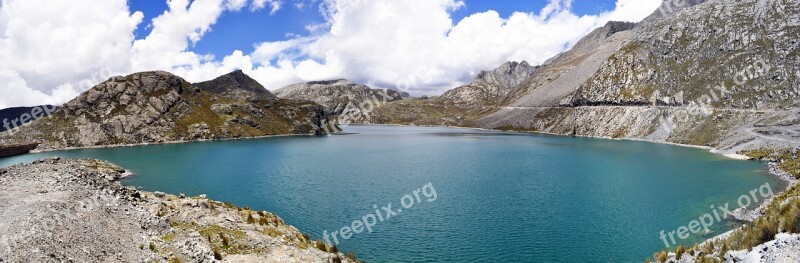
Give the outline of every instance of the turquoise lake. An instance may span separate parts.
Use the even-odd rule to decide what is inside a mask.
[[[777,192],[780,182],[768,175],[764,165],[758,162],[731,160],[700,149],[642,142],[567,137],[446,128],[374,126],[349,126],[344,130],[353,134],[315,137],[303,136],[51,152],[0,159],[0,167],[50,156],[103,159],[122,165],[136,174],[123,182],[145,190],[192,195],[207,194],[209,198],[276,213],[288,223],[317,238],[322,238],[324,231],[335,231],[389,203],[396,210],[400,209],[403,197],[430,183],[436,193],[436,199],[430,202],[423,194],[421,201],[373,227],[373,233],[362,232],[338,244],[341,251],[353,251],[368,262],[640,262],[665,246],[659,237],[660,230],[671,231],[727,202],[734,204],[739,196],[769,182]],[[692,236],[681,243],[690,245],[730,229],[732,222],[719,222],[712,227],[713,233]]]

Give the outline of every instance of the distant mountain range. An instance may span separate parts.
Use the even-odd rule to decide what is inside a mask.
[[[352,81],[346,80],[333,80],[331,81],[317,81],[292,85],[276,90],[275,93],[278,97],[287,99],[313,101],[321,105],[332,115],[337,115],[355,110],[359,110],[369,107],[376,107],[383,103],[401,100],[408,97],[408,94],[389,89],[373,89],[365,85],[358,84]]]
[[[611,22],[587,35],[572,48],[535,67],[524,62],[509,62],[477,75],[474,81],[432,98],[409,98],[408,94],[392,90],[379,90],[347,80],[317,81],[292,85],[276,90],[274,95],[239,70],[208,82],[191,84],[164,72],[146,72],[112,79],[93,88],[67,104],[51,118],[27,130],[27,138],[4,138],[11,141],[46,138],[53,147],[97,145],[257,136],[273,134],[317,133],[321,124],[331,116],[356,115],[357,122],[428,125],[449,125],[525,131],[536,131],[567,135],[626,138],[709,146],[731,153],[800,138],[794,131],[800,126],[797,110],[800,64],[798,53],[800,32],[797,1],[776,0],[707,1],[693,0],[676,5],[670,1],[641,23]]]

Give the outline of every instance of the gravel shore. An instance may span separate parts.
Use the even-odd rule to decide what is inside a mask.
[[[157,192],[146,192],[122,185],[117,181],[129,174],[123,168],[107,162],[96,160],[48,158],[28,164],[0,168],[0,262],[354,262],[331,247],[313,240],[271,213],[251,210],[207,199],[203,196],[195,197],[175,196]]]

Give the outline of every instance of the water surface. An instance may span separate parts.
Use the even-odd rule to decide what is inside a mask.
[[[358,234],[338,244],[341,251],[355,251],[361,258],[374,262],[638,262],[664,247],[658,232],[673,230],[710,211],[709,205],[722,205],[765,183],[778,184],[758,162],[730,160],[698,149],[642,142],[506,133],[463,129],[374,126],[350,126],[345,130],[356,134],[313,137],[290,137],[51,152],[0,159],[0,165],[27,162],[47,156],[95,158],[113,161],[137,174],[124,182],[146,190],[193,195],[206,194],[211,198],[276,213],[287,222],[320,239],[324,230],[334,231],[374,211],[373,205],[382,206],[392,202],[394,209],[400,208],[400,198],[431,182],[437,194],[436,201],[419,203],[373,228],[375,232]],[[729,229],[729,222],[715,224],[712,234],[691,237],[682,243],[689,245]]]

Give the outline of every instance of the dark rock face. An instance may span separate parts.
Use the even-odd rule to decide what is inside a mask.
[[[38,147],[39,143],[25,143],[27,144],[5,145],[0,145],[0,158],[18,155],[25,154]]]
[[[312,103],[277,99],[254,80],[238,71],[195,86],[176,76],[166,72],[155,71],[138,73],[123,77],[114,77],[92,88],[64,105],[49,118],[42,119],[24,127],[0,135],[0,142],[13,143],[34,141],[41,142],[44,149],[166,142],[190,140],[234,138],[286,134],[319,134],[320,121],[324,114],[322,107]]]
[[[361,112],[367,103],[373,107],[388,102],[401,100],[409,94],[404,94],[394,90],[387,89],[383,90],[379,89],[373,89],[365,85],[358,84],[348,80],[330,80],[328,81],[316,81],[292,85],[276,90],[275,93],[278,97],[286,99],[312,101],[322,105],[330,115],[339,115],[346,112],[356,111]]]
[[[526,61],[520,62],[508,62],[491,71],[483,71],[477,75],[474,81],[466,85],[458,87],[443,94],[440,98],[452,100],[457,103],[471,104],[476,105],[491,105],[495,104],[502,98],[516,89],[518,85],[531,76],[539,68],[529,65]]]
[[[14,107],[0,110],[0,121],[3,123],[0,126],[0,132],[1,132],[21,126],[41,118],[45,118],[49,116],[59,108],[53,105],[39,105],[41,106],[27,107]]]
[[[231,73],[222,76],[212,80],[199,83],[195,83],[195,86],[211,93],[224,95],[232,97],[262,97],[277,98],[259,83],[245,74],[240,69]]]

